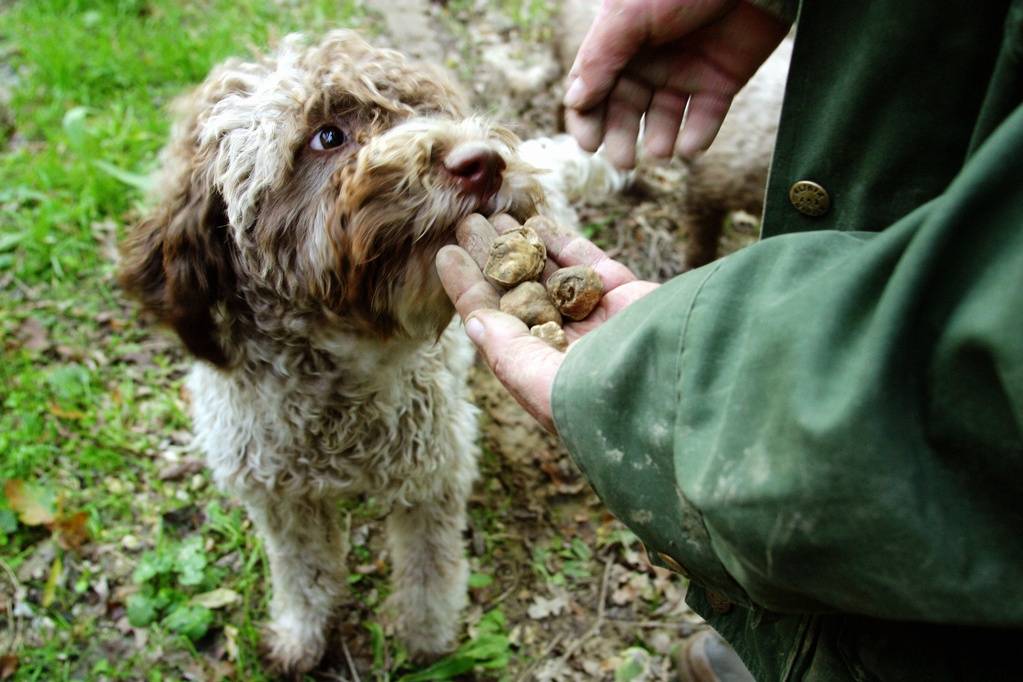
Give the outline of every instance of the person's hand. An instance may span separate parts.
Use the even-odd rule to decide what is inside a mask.
[[[604,0],[579,50],[569,74],[565,99],[566,127],[584,149],[594,152],[603,142],[608,159],[620,168],[631,168],[635,162],[635,146],[644,114],[644,150],[653,157],[667,158],[675,151],[688,158],[709,147],[722,123],[733,98],[785,36],[788,27],[772,15],[742,0]],[[685,126],[679,136],[685,113]]]
[[[495,216],[492,226],[482,215],[474,214],[461,221],[457,230],[458,246],[450,245],[442,248],[436,257],[436,266],[445,290],[465,323],[466,331],[494,373],[521,405],[549,431],[555,433],[551,407],[551,392],[556,373],[566,355],[531,334],[522,320],[498,311],[500,292],[484,278],[481,269],[486,261],[491,243],[497,235],[520,226],[508,215]],[[565,321],[564,330],[570,344],[601,325],[619,311],[657,287],[656,283],[638,280],[627,267],[609,257],[593,243],[578,235],[567,231],[549,232],[538,230],[546,245],[549,262],[543,276],[543,280],[558,268],[573,265],[591,266],[602,280],[606,292],[595,310],[584,320],[577,322]]]

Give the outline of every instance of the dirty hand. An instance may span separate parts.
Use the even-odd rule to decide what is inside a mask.
[[[457,232],[458,246],[450,245],[442,248],[436,257],[436,266],[445,290],[465,323],[466,331],[494,373],[520,404],[550,432],[556,432],[551,411],[551,393],[555,376],[566,355],[531,334],[521,320],[498,310],[499,291],[484,278],[481,269],[487,259],[490,244],[498,233],[518,228],[519,224],[510,216],[502,215],[493,218],[493,225],[480,215],[474,213],[459,224]],[[573,265],[591,266],[602,280],[605,293],[600,303],[585,320],[565,324],[564,330],[570,343],[603,324],[610,317],[657,287],[656,283],[637,280],[628,268],[609,257],[593,243],[572,232],[536,230],[545,241],[549,260],[544,279],[558,268]]]
[[[567,129],[585,150],[595,151],[603,141],[608,158],[619,168],[631,168],[635,162],[635,146],[644,114],[644,150],[653,157],[668,158],[676,148],[686,158],[710,147],[736,94],[784,37],[788,27],[767,12],[741,0],[604,0],[579,50],[569,74],[565,100]],[[679,135],[685,112],[685,127]]]

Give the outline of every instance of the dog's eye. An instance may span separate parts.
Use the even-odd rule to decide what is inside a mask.
[[[346,137],[343,131],[336,126],[330,125],[322,127],[315,132],[310,141],[309,145],[311,149],[321,151],[327,150],[339,147],[345,142]]]

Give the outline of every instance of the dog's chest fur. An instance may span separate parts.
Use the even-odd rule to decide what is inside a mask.
[[[249,336],[241,345],[242,361],[230,369],[218,369],[199,361],[188,378],[196,443],[204,453],[219,485],[236,489],[253,487],[300,495],[373,493],[388,502],[411,503],[429,494],[457,453],[472,450],[476,411],[467,400],[466,382],[473,351],[460,330],[450,326],[437,342],[395,341],[384,342],[330,329],[304,341]]]

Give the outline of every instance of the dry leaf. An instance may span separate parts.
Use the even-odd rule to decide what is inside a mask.
[[[18,331],[18,336],[21,340],[21,347],[26,350],[42,352],[46,350],[50,347],[51,343],[46,329],[38,319],[31,317],[27,317],[21,324]]]
[[[535,620],[541,620],[548,617],[562,613],[567,605],[567,600],[565,595],[558,595],[551,599],[546,598],[541,595],[537,595],[534,600],[527,610],[529,617]]]
[[[52,402],[49,407],[49,411],[58,418],[74,420],[80,420],[85,418],[86,414],[82,411],[70,409],[66,409]]]
[[[164,481],[177,480],[201,471],[204,466],[203,462],[196,459],[186,458],[170,464],[162,468],[159,474],[159,479]]]
[[[47,525],[54,521],[55,515],[51,507],[40,489],[30,486],[20,480],[13,479],[7,481],[4,486],[4,493],[12,510],[17,513],[20,521],[27,526]]]
[[[16,673],[19,666],[19,660],[17,655],[13,654],[7,654],[0,656],[0,680],[6,680],[12,677]]]
[[[209,609],[217,609],[238,602],[242,599],[239,594],[233,590],[226,588],[218,588],[195,596],[191,600],[191,604],[205,607]]]
[[[226,640],[225,648],[228,660],[235,661],[238,659],[239,651],[238,638],[239,636],[237,628],[231,625],[225,625],[223,630]]]
[[[86,525],[89,515],[83,511],[69,516],[61,514],[55,518],[53,522],[48,524],[58,543],[64,549],[68,550],[79,549],[88,539],[88,531]]]

